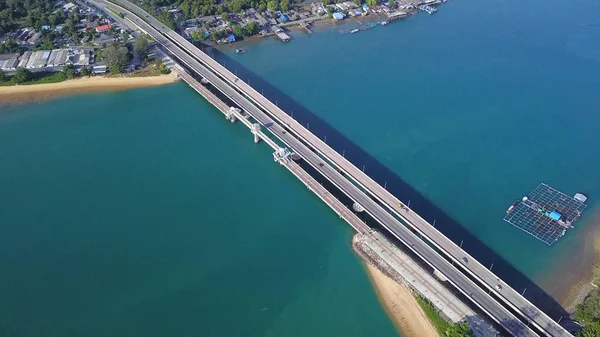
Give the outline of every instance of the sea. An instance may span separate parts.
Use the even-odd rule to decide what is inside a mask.
[[[273,162],[269,147],[253,143],[251,134],[240,124],[233,124],[182,82],[164,86],[113,93],[84,94],[38,103],[21,104],[0,110],[0,336],[33,336],[398,336],[397,332],[381,306],[360,260],[350,250],[352,230],[286,170]],[[291,30],[292,41],[284,44],[270,37],[205,50],[288,112],[398,196],[456,242],[529,297],[553,310],[571,279],[576,279],[587,266],[577,259],[588,245],[600,211],[599,147],[600,103],[600,4],[591,0],[528,1],[450,0],[435,15],[422,14],[354,34],[339,34],[374,19],[362,18],[315,26],[311,36],[300,30]],[[583,217],[551,248],[502,220],[507,206],[543,182],[571,195],[579,191],[590,197]],[[234,54],[240,46],[249,50],[243,54]]]

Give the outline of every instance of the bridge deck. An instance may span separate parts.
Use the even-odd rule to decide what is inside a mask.
[[[522,315],[539,328],[554,336],[571,336],[568,332],[525,298],[464,250],[440,232],[418,214],[411,211],[407,213],[400,209],[401,201],[317,137],[245,82],[237,80],[235,75],[172,30],[166,30],[164,34],[222,78],[256,104],[266,113],[308,144],[330,162],[336,166],[379,201],[392,213],[406,224],[419,233],[443,253],[457,263],[459,267],[484,284],[490,292],[493,292],[515,310],[520,311]],[[469,263],[462,263],[464,257],[468,259]],[[500,284],[500,291],[496,286]]]
[[[291,161],[282,165],[286,168],[304,184],[310,190],[331,208],[337,214],[349,224],[358,232],[362,234],[368,233],[372,230],[368,226],[325,188],[295,162]],[[185,71],[177,71],[180,78],[212,104],[225,115],[230,111],[229,106],[220,99]],[[261,131],[259,131],[260,136],[272,149],[277,150],[280,146]],[[239,114],[238,117],[250,130],[252,124]]]

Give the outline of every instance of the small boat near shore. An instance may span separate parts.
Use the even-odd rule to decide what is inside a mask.
[[[359,29],[353,29],[349,32],[352,34],[359,32]]]
[[[518,200],[514,202],[506,211],[507,214],[511,213],[514,209],[520,202],[520,200]]]
[[[436,12],[437,12],[437,8],[429,5],[423,5],[419,6],[419,9],[426,12],[431,15],[432,14]]]
[[[240,48],[235,50],[236,54],[242,54],[246,52],[248,50],[244,48]]]

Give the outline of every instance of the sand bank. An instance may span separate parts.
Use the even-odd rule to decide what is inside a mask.
[[[410,290],[404,286],[399,284],[387,276],[371,264],[367,263],[366,266],[369,276],[380,300],[394,324],[404,337],[438,337],[436,330],[422,310]]]
[[[58,83],[8,86],[0,86],[0,103],[15,103],[27,101],[38,101],[59,96],[69,95],[74,93],[108,91],[117,91],[135,88],[155,86],[176,82],[178,77],[172,73],[167,75],[144,77],[109,77],[99,76],[79,78]]]
[[[600,207],[596,207],[587,211],[591,213],[585,223],[582,231],[577,233],[577,240],[580,244],[561,261],[557,267],[557,270],[552,271],[550,275],[557,275],[541,282],[542,287],[547,291],[566,309],[572,313],[576,304],[581,303],[591,290],[595,289],[593,282],[600,274]]]

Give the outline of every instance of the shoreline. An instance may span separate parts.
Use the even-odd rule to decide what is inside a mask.
[[[351,249],[361,261],[366,273],[370,280],[379,302],[394,326],[401,336],[406,337],[439,337],[437,330],[417,301],[414,295],[415,291],[411,288],[399,274],[394,275],[395,271],[382,266],[380,263],[387,263],[382,261],[378,262],[376,257],[372,256],[369,252],[365,251],[363,246],[359,244],[359,234],[355,234],[352,239]]]
[[[396,328],[404,337],[439,337],[437,332],[419,305],[410,289],[403,285],[395,281],[386,275],[376,267],[369,263],[363,262],[364,266],[378,298],[381,304]]]
[[[560,275],[564,281],[558,284],[551,282],[548,284],[541,282],[543,286],[569,313],[573,313],[576,305],[582,303],[589,293],[597,287],[593,284],[594,280],[600,276],[600,206],[596,206],[594,209],[590,210],[590,216],[584,224],[585,228],[577,235],[576,241],[580,243],[577,249],[559,263],[555,269],[550,271],[550,276]],[[555,279],[553,276],[547,279]]]
[[[116,77],[98,76],[79,78],[56,83],[6,86],[0,86],[0,107],[8,106],[20,103],[44,101],[48,99],[82,93],[119,91],[137,88],[156,86],[177,82],[178,78],[176,74],[172,73],[164,75],[141,77],[134,77],[122,76]]]

